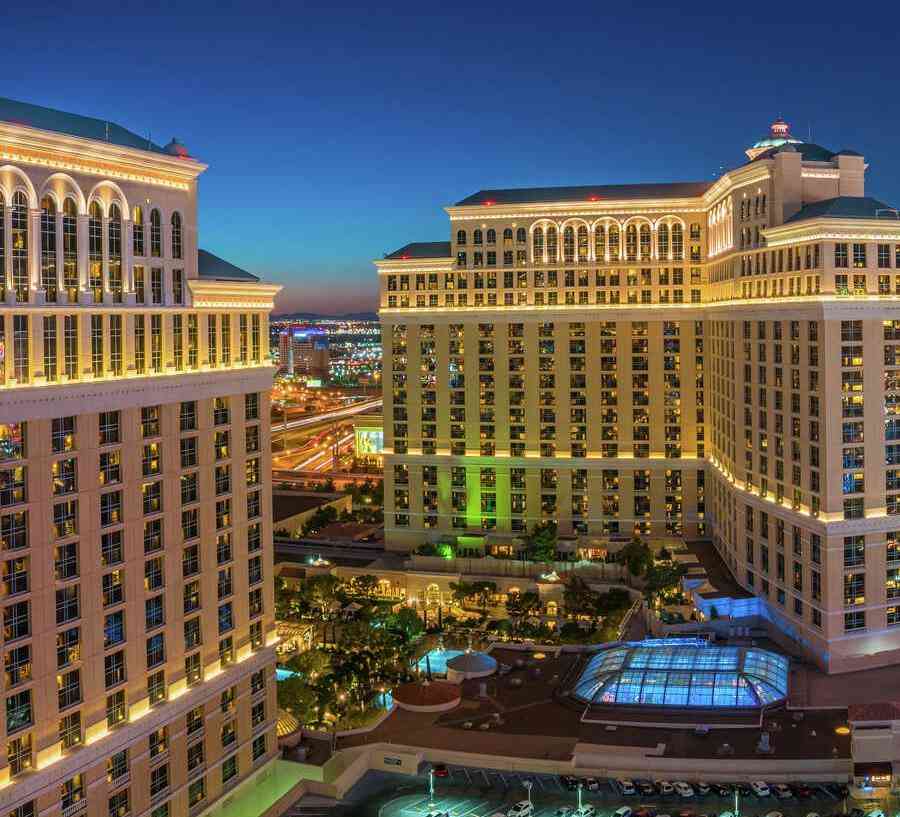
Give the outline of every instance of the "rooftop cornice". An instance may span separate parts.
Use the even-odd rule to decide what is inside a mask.
[[[575,201],[535,203],[508,205],[484,205],[448,206],[444,208],[452,221],[465,221],[501,218],[520,218],[525,219],[561,217],[597,217],[619,213],[641,214],[645,213],[700,212],[705,210],[702,197],[682,197],[680,198],[650,198],[642,200],[628,199],[609,199],[579,202]]]
[[[770,227],[760,230],[766,239],[766,248],[776,248],[799,241],[838,240],[845,239],[878,240],[895,241],[900,239],[900,220],[875,219],[831,218],[820,217],[807,220]]]
[[[122,146],[88,138],[58,133],[7,122],[0,122],[0,160],[45,166],[49,168],[166,184],[170,186],[186,186],[207,169],[207,165],[192,158],[184,158]]]
[[[380,272],[402,272],[406,273],[417,272],[446,272],[455,265],[455,260],[451,257],[428,259],[420,258],[398,259],[376,259],[372,262]]]

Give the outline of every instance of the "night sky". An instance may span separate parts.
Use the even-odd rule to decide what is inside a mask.
[[[15,4],[5,9],[2,95],[115,121],[164,145],[174,135],[211,168],[200,178],[200,245],[285,287],[279,308],[330,313],[375,309],[376,276],[371,261],[411,240],[446,240],[450,235],[444,207],[481,188],[707,179],[741,162],[743,148],[765,135],[769,122],[780,114],[793,124],[794,134],[832,148],[857,148],[871,164],[867,192],[892,204],[900,203],[900,108],[897,91],[898,12],[893,4],[738,4],[521,3],[490,7],[485,3],[284,4],[254,3]]]

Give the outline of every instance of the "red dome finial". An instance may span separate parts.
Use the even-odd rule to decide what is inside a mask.
[[[773,138],[790,138],[790,125],[785,120],[779,117],[770,125],[770,133]]]

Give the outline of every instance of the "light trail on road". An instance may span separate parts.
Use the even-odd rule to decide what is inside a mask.
[[[329,411],[274,425],[272,429],[273,434],[282,433],[286,430],[292,430],[333,420],[337,420],[355,415],[371,409],[383,407],[383,397],[377,399],[352,405],[348,407]]]

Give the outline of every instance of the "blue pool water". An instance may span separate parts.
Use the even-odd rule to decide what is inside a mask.
[[[297,674],[294,672],[277,666],[276,671],[276,680],[281,681],[285,680]]]
[[[432,675],[446,675],[447,671],[447,662],[456,657],[463,654],[463,650],[443,649],[439,649],[435,648],[428,652],[426,656],[422,656],[417,663],[419,670],[424,673],[427,672],[429,664]]]

